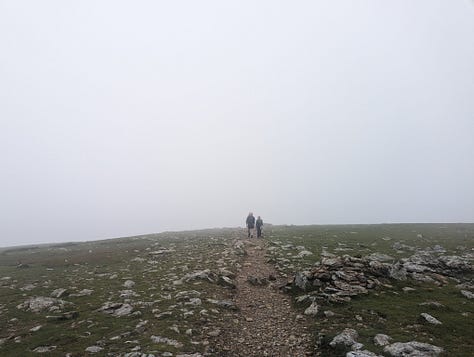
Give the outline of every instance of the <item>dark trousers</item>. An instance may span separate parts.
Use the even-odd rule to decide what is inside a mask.
[[[257,237],[262,237],[262,227],[260,226],[255,227],[257,228]]]
[[[251,237],[253,237],[253,231],[254,227],[252,227],[248,226],[248,235],[249,239]]]

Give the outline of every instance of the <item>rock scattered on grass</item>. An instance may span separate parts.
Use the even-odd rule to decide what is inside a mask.
[[[53,351],[58,347],[56,346],[39,346],[32,350],[32,352],[39,353],[49,353]]]
[[[304,257],[313,255],[313,253],[307,250],[303,250],[299,252],[296,256],[296,258],[304,258]]]
[[[77,293],[72,294],[68,295],[71,297],[75,297],[90,296],[93,292],[93,290],[89,289],[83,289]]]
[[[389,345],[384,347],[384,352],[389,354],[393,357],[418,357],[422,356],[429,357],[435,357],[441,354],[444,350],[440,347],[425,343],[421,343],[416,341],[411,341],[406,343],[398,342]]]
[[[392,339],[390,336],[383,334],[377,334],[374,338],[374,344],[377,346],[385,346],[389,344]]]
[[[72,304],[62,300],[50,297],[44,297],[41,296],[37,297],[32,297],[17,306],[17,309],[20,309],[37,313],[47,310],[51,311],[63,309],[66,304]]]
[[[429,301],[418,304],[421,306],[426,306],[434,308],[445,308],[445,305],[442,304],[436,301]]]
[[[42,325],[38,325],[34,327],[33,327],[28,331],[32,332],[36,332],[39,331],[42,327]]]
[[[36,285],[34,284],[27,284],[21,288],[19,289],[22,291],[30,291],[36,288]]]
[[[335,315],[335,313],[333,311],[327,310],[323,312],[325,316],[329,318],[330,317],[334,317]]]
[[[420,316],[423,320],[431,324],[436,325],[440,325],[443,323],[437,319],[429,314],[427,313],[421,313]]]
[[[223,308],[233,310],[237,310],[237,307],[234,302],[227,300],[223,300],[207,299],[207,302],[211,303]]]
[[[57,288],[59,289],[55,289],[51,294],[51,297],[56,298],[60,298],[67,295],[68,290],[63,288]]]
[[[356,344],[358,344],[356,340],[359,336],[356,330],[348,328],[346,328],[339,334],[335,336],[329,344],[331,347],[335,347],[339,345],[341,345],[347,347],[351,347]]]
[[[92,353],[98,353],[102,351],[103,349],[102,347],[98,346],[90,346],[85,349],[85,352]]]
[[[123,284],[124,287],[128,289],[131,289],[135,284],[135,282],[131,280],[126,280]]]
[[[97,311],[119,317],[124,316],[130,315],[133,311],[133,307],[129,304],[127,303],[123,303],[105,302]]]
[[[152,335],[151,338],[152,342],[159,344],[166,344],[174,347],[179,348],[183,347],[183,344],[175,340],[164,337]]]

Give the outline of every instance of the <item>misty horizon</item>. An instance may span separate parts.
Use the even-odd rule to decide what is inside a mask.
[[[48,245],[56,245],[82,243],[119,239],[144,237],[154,235],[192,232],[196,233],[196,232],[233,229],[241,229],[243,235],[247,231],[244,225],[236,225],[238,226],[206,227],[198,227],[186,229],[174,230],[169,230],[153,232],[139,233],[127,235],[110,237],[99,237],[66,241],[51,241],[26,243],[15,245],[0,245],[0,248],[12,248],[25,246]],[[317,223],[299,224],[285,223],[275,224],[271,222],[266,222],[265,226],[283,227],[311,227],[316,226],[333,227],[343,227],[345,226],[353,228],[369,226],[399,225],[403,226],[410,225],[449,225],[470,224],[474,224],[474,222],[391,222],[369,223],[327,223],[323,224]],[[263,227],[265,232],[268,228]]]
[[[161,4],[146,1],[135,4],[107,1],[99,3],[27,2],[1,2],[0,7],[0,99],[0,189],[0,246],[95,240],[171,231],[243,226],[249,210],[271,224],[319,224],[436,223],[474,222],[474,7],[472,1],[400,1],[381,4],[370,0],[362,2],[314,3],[307,0],[298,5],[271,1],[228,4],[210,1]]]

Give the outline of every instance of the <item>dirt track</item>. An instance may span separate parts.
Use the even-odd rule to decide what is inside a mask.
[[[245,249],[247,253],[243,266],[238,272],[236,279],[237,287],[234,300],[240,311],[235,316],[234,320],[229,322],[220,339],[219,356],[311,356],[310,335],[307,329],[306,317],[297,314],[291,304],[291,297],[279,291],[278,286],[285,282],[284,278],[279,277],[274,268],[266,262],[265,253],[265,241],[254,238],[245,241]]]

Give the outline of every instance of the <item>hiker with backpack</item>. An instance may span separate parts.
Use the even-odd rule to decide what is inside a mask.
[[[255,226],[255,217],[254,217],[252,212],[251,211],[247,217],[246,221],[246,225],[248,230],[248,238],[253,238],[253,230]]]

